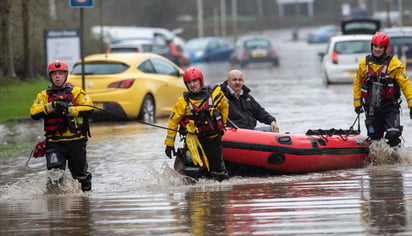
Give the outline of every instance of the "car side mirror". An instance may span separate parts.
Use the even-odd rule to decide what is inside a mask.
[[[318,52],[318,55],[320,59],[320,61],[322,61],[324,56],[325,56],[325,53],[323,52]]]

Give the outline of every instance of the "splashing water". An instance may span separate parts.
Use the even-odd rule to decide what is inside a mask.
[[[12,184],[4,186],[0,200],[13,199],[30,199],[35,196],[42,195],[52,195],[59,194],[57,195],[76,193],[81,193],[80,183],[76,180],[72,178],[70,174],[64,171],[61,171],[62,178],[58,185],[54,186],[54,188],[48,188],[47,182],[48,182],[49,175],[48,171],[43,171],[34,177],[22,180]]]
[[[373,162],[374,165],[390,164],[403,163],[407,164],[412,163],[411,151],[404,147],[391,147],[386,143],[385,139],[379,139],[381,140],[376,140],[372,141],[370,147],[369,145],[370,152]]]

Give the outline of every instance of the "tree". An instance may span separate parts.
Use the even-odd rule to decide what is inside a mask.
[[[23,50],[24,48],[23,57],[23,63],[24,69],[22,75],[22,80],[26,80],[33,77],[33,69],[31,57],[32,56],[30,40],[30,27],[31,21],[29,9],[31,4],[31,0],[23,0],[22,3],[22,8],[21,12],[22,16],[23,42]]]
[[[1,50],[2,54],[1,59],[1,68],[2,74],[3,76],[12,77],[16,77],[13,60],[12,50],[10,38],[10,33],[9,22],[11,7],[11,0],[0,0],[0,9],[1,33]]]

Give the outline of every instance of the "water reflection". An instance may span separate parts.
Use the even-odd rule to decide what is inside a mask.
[[[37,198],[26,200],[7,202],[7,204],[0,202],[0,224],[3,227],[7,225],[16,226],[7,228],[7,230],[1,230],[1,235],[67,235],[69,231],[71,235],[89,235],[92,230],[91,227],[89,201],[87,197],[71,195],[70,197],[62,196],[54,196]]]
[[[226,212],[224,192],[216,192],[189,192],[186,196],[186,200],[188,205],[187,212],[185,212],[189,220],[190,224],[190,231],[195,235],[203,235],[203,232],[214,232],[216,236],[218,233],[222,234],[227,231],[226,227],[227,225],[226,221],[227,214]]]
[[[402,173],[398,170],[391,168],[386,169],[380,168],[372,168],[367,172],[369,179],[369,197],[366,197],[362,205],[363,219],[366,223],[369,232],[374,235],[391,235],[403,232],[407,223],[407,215],[405,204],[406,204],[405,200]]]

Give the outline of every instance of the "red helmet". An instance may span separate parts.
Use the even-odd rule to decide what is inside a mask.
[[[190,67],[184,72],[183,79],[185,83],[192,80],[199,79],[200,79],[201,85],[202,86],[204,86],[204,78],[202,73],[201,70],[196,67]]]
[[[384,33],[380,32],[376,32],[373,36],[371,40],[371,44],[379,45],[381,46],[388,47],[390,42],[389,36]]]
[[[53,62],[48,65],[47,72],[50,73],[54,71],[64,71],[68,72],[68,65],[66,63],[58,61],[54,61],[56,62]]]

